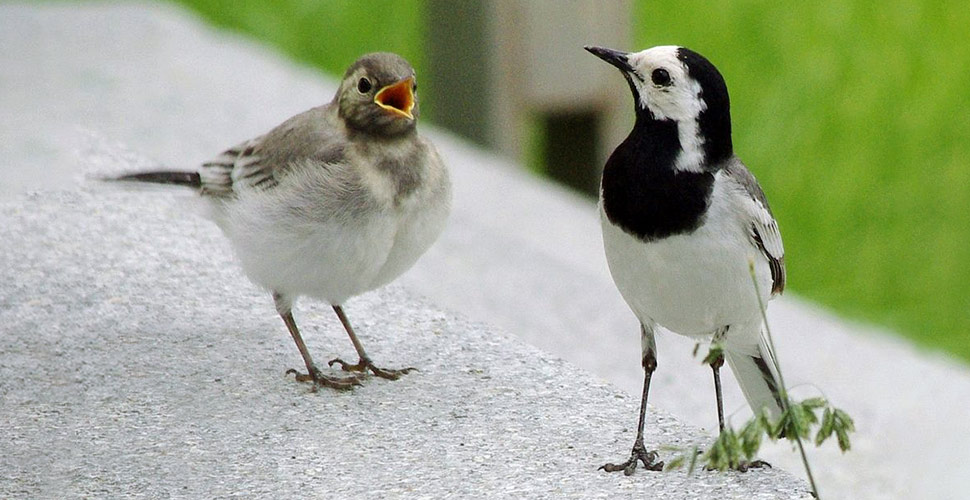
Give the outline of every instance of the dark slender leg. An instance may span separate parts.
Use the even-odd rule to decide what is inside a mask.
[[[720,433],[724,431],[724,417],[723,408],[722,389],[719,374],[719,369],[724,365],[724,359],[723,355],[719,355],[710,365],[712,369],[713,373],[716,397],[717,411],[718,415],[719,429]]]
[[[650,383],[652,375],[657,366],[652,328],[648,331],[645,326],[641,325],[642,342],[643,346],[642,364],[644,371],[644,381],[639,414],[638,429],[635,442],[631,451],[630,457],[626,462],[619,464],[607,463],[599,468],[608,472],[623,471],[625,475],[632,475],[641,461],[646,469],[654,471],[662,471],[665,463],[656,461],[658,457],[657,451],[647,451],[643,442],[643,435]]]
[[[713,372],[719,427],[719,432],[723,432],[725,427],[724,420],[723,403],[721,383],[719,375],[719,369],[724,365],[724,357],[723,353],[710,363]],[[761,460],[753,461],[741,461],[737,467],[737,471],[744,472],[753,468],[772,467],[768,463]],[[726,327],[715,335],[715,342],[720,341],[727,332],[729,327]]]
[[[368,371],[379,377],[391,380],[396,380],[403,375],[415,370],[415,368],[391,369],[384,369],[376,367],[366,353],[362,345],[356,335],[341,306],[334,304],[333,309],[342,323],[352,342],[359,357],[358,363],[352,365],[338,358],[329,361],[329,366],[333,366],[336,363],[340,364],[342,370],[359,372]]]
[[[293,373],[296,375],[296,380],[303,382],[312,382],[316,385],[328,387],[336,389],[350,389],[355,385],[361,384],[357,376],[345,377],[334,377],[323,375],[315,365],[299,331],[291,312],[287,306],[278,312],[294,340],[299,351],[305,362],[307,369],[307,373],[303,374],[294,369],[287,370],[286,374]],[[274,294],[274,299],[279,307],[284,301],[278,294]]]

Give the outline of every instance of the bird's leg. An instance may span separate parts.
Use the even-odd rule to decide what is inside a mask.
[[[608,472],[623,471],[625,475],[632,475],[641,461],[646,469],[654,471],[662,471],[665,464],[661,461],[657,461],[658,455],[656,451],[647,451],[643,442],[643,435],[650,382],[652,375],[656,368],[657,364],[652,328],[648,331],[645,325],[641,325],[642,344],[643,348],[642,365],[644,372],[644,381],[639,414],[638,429],[635,442],[631,451],[630,457],[626,462],[619,464],[607,463],[599,468]]]
[[[719,432],[723,432],[725,427],[724,420],[722,391],[719,370],[724,365],[724,358],[723,354],[719,354],[710,364],[713,372],[719,427]],[[740,461],[735,469],[741,472],[745,472],[750,469],[754,468],[771,467],[769,463],[761,460],[747,461]],[[715,335],[715,342],[722,339],[728,328],[726,327]]]
[[[720,382],[719,369],[724,365],[724,359],[723,354],[719,354],[715,359],[711,361],[710,366],[713,372],[718,418],[719,428],[719,432],[724,432],[724,422],[723,405],[721,381]]]
[[[724,357],[722,353],[715,358],[710,364],[713,372],[717,407],[719,427],[719,432],[723,432],[725,427],[724,420],[722,392],[719,374],[719,369],[724,365]],[[751,468],[772,467],[768,463],[760,460],[750,461],[742,461],[737,464],[736,469],[741,472],[745,472]]]
[[[355,385],[359,385],[360,381],[358,376],[336,377],[323,375],[315,365],[304,342],[293,317],[288,303],[278,294],[274,294],[274,299],[277,305],[278,311],[283,321],[286,325],[307,367],[307,373],[303,374],[294,369],[287,370],[287,374],[292,373],[296,375],[296,380],[302,382],[311,382],[318,386],[328,387],[343,390],[350,389]]]
[[[375,366],[366,353],[362,345],[356,335],[341,306],[334,304],[333,309],[339,318],[356,350],[360,360],[355,364],[351,364],[339,358],[334,359],[329,361],[329,367],[335,364],[340,364],[342,370],[347,371],[361,372],[368,371],[379,377],[391,380],[396,380],[405,374],[417,369],[412,367],[400,369],[383,369]]]

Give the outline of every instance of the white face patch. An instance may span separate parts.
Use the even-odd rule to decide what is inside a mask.
[[[628,61],[637,73],[631,79],[637,91],[640,106],[651,112],[656,119],[676,121],[682,150],[677,157],[675,168],[683,171],[700,172],[704,161],[703,140],[699,134],[697,118],[707,107],[705,101],[700,97],[701,87],[699,83],[688,75],[687,67],[677,56],[678,46],[658,46],[628,55]],[[658,69],[664,69],[670,76],[670,83],[665,86],[655,85],[652,80],[652,73]]]

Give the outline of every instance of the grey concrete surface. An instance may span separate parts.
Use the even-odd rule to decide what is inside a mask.
[[[0,5],[0,152],[0,198],[18,204],[23,191],[86,187],[83,173],[160,165],[191,167],[231,144],[261,133],[291,115],[330,99],[335,84],[245,39],[210,29],[197,19],[171,7],[139,4],[23,5]],[[452,168],[455,184],[455,214],[440,242],[400,281],[406,288],[429,298],[435,305],[501,328],[543,350],[561,357],[630,394],[639,394],[640,377],[636,323],[610,282],[593,204],[521,172],[513,164],[425,126]],[[790,294],[772,303],[769,313],[788,382],[801,397],[823,393],[857,418],[853,452],[841,455],[833,445],[809,452],[825,498],[964,498],[970,489],[970,431],[964,423],[970,397],[970,370],[944,356],[921,352],[888,332],[844,321]],[[660,364],[650,401],[688,424],[711,429],[716,426],[709,371],[690,355],[693,345],[675,335],[659,335]],[[785,445],[767,451],[769,461],[798,473],[797,456]],[[745,416],[742,397],[731,379],[725,381],[727,406],[737,422]],[[169,220],[207,225],[172,207]],[[220,238],[212,227],[206,237]]]
[[[642,473],[629,478],[597,471],[599,465],[626,455],[637,401],[583,370],[529,346],[495,328],[446,313],[397,287],[359,297],[346,307],[372,357],[386,365],[415,366],[421,370],[395,382],[373,379],[348,394],[323,389],[315,393],[283,372],[301,361],[267,294],[248,283],[213,225],[197,218],[183,218],[178,194],[148,190],[120,191],[109,189],[47,192],[0,203],[0,325],[0,498],[152,497],[377,498],[606,498],[647,495],[668,498],[806,498],[805,483],[778,469],[748,473]],[[310,348],[320,360],[354,354],[329,306],[307,302],[295,311]],[[658,446],[704,445],[710,436],[653,410],[648,438]]]

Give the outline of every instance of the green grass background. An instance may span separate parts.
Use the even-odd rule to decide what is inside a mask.
[[[970,361],[970,44],[966,35],[970,11],[958,3],[932,1],[888,2],[849,0],[839,3],[687,0],[668,2],[638,0],[635,5],[635,49],[661,44],[686,45],[706,55],[721,69],[731,90],[735,149],[758,177],[769,196],[785,238],[790,288],[843,314],[894,328],[925,346],[943,349]],[[361,53],[380,49],[401,53],[423,73],[424,13],[422,0],[371,1],[335,0],[321,1],[179,0],[219,26],[251,35],[302,61],[338,76]]]
[[[672,43],[688,45],[707,55],[723,72],[731,91],[736,150],[760,179],[782,226],[792,289],[852,317],[862,318],[893,327],[924,345],[940,347],[970,361],[970,43],[965,31],[970,22],[970,8],[936,1],[885,2],[856,0],[841,2],[639,2],[636,15],[638,46]]]
[[[425,35],[421,0],[174,0],[202,14],[213,25],[250,35],[277,48],[289,56],[339,77],[355,59],[366,52],[383,51],[395,52],[406,58],[420,75],[424,66],[424,54],[423,47]]]

